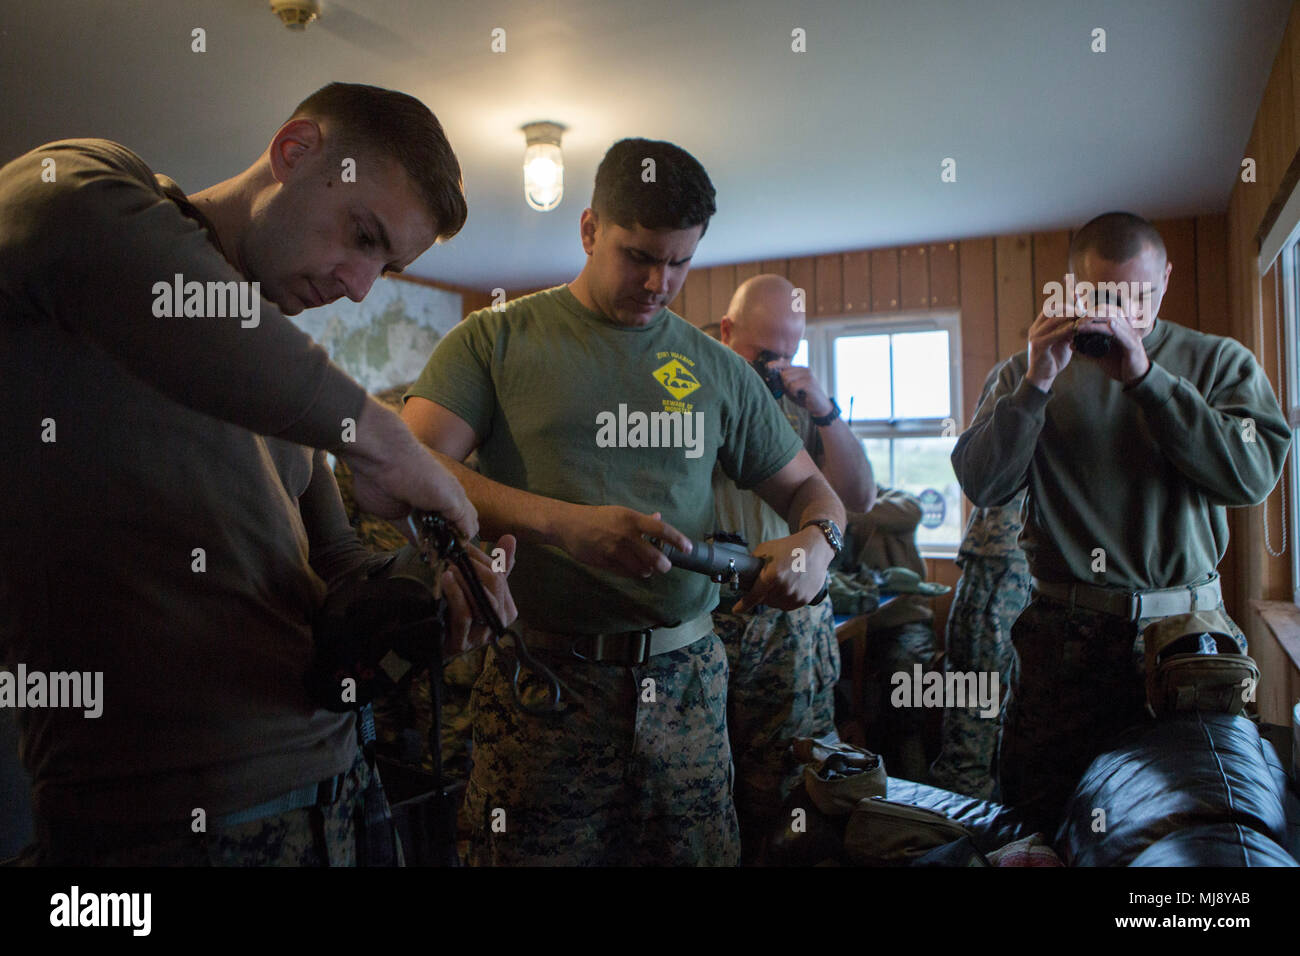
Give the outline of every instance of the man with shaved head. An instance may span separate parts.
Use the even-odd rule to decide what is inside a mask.
[[[714,613],[714,625],[726,648],[730,671],[728,683],[728,724],[736,770],[735,793],[743,860],[751,863],[760,859],[763,839],[798,777],[798,768],[785,758],[792,737],[817,737],[834,731],[833,688],[840,672],[831,601],[825,601],[789,611],[769,606],[720,605]],[[719,326],[720,341],[751,363],[761,360],[767,368],[770,390],[780,381],[782,395],[775,399],[806,450],[850,513],[869,509],[875,496],[874,477],[861,445],[809,369],[790,365],[805,330],[804,315],[792,309],[794,287],[785,277],[767,274],[750,278],[737,289]],[[716,467],[713,482],[717,529],[742,535],[750,546],[789,535],[787,521],[751,491],[742,491]]]
[[[1077,777],[1113,734],[1145,718],[1141,632],[1150,622],[1182,613],[1224,607],[1216,568],[1227,546],[1226,507],[1258,505],[1278,481],[1290,443],[1289,429],[1268,380],[1251,352],[1234,339],[1200,333],[1159,314],[1174,265],[1150,222],[1118,211],[1091,220],[1072,239],[1068,282],[1079,295],[1050,298],[1029,329],[1028,348],[1008,360],[951,457],[964,493],[979,507],[1002,505],[1028,487],[1021,541],[1032,574],[1032,599],[1012,629],[1018,668],[1007,707],[999,763],[1001,796],[1050,832]],[[1246,650],[1239,629],[1224,615],[1222,621]],[[1108,288],[1130,291],[1116,299],[1098,293]]]

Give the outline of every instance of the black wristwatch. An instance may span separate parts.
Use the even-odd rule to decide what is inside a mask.
[[[815,426],[820,427],[825,427],[840,417],[841,410],[833,398],[831,398],[831,410],[822,416],[810,416],[810,419]]]
[[[843,547],[842,531],[832,519],[821,519],[806,522],[801,526],[800,531],[814,525],[819,528],[836,555],[839,555]]]

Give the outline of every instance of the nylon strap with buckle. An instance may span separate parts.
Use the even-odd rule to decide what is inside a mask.
[[[1214,573],[1209,580],[1199,584],[1170,588],[1134,591],[1101,587],[1080,582],[1071,584],[1048,582],[1035,578],[1031,581],[1033,590],[1049,598],[1071,605],[1098,611],[1131,620],[1165,617],[1218,607],[1222,601],[1221,588],[1218,575]]]
[[[634,631],[581,635],[541,630],[519,622],[518,626],[529,646],[566,654],[589,661],[619,663],[628,666],[641,666],[651,657],[685,647],[713,632],[712,615],[705,613],[690,621],[673,627],[650,628]]]

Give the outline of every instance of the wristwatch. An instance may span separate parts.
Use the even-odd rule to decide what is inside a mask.
[[[831,400],[831,410],[822,416],[810,416],[812,423],[818,427],[825,427],[840,417],[841,410],[833,397]]]
[[[840,553],[843,547],[842,531],[832,519],[821,519],[806,522],[800,527],[800,531],[814,525],[819,528],[836,555]]]

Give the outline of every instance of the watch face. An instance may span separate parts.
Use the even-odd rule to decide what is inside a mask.
[[[832,520],[827,519],[822,526],[827,529],[831,540],[830,542],[833,548],[837,553],[841,551],[843,546],[842,534],[836,523]]]

